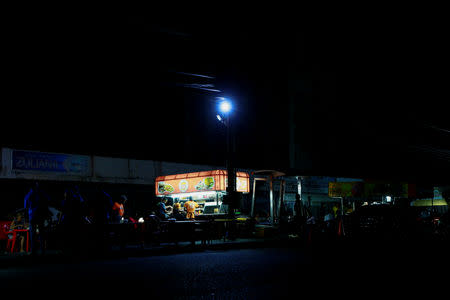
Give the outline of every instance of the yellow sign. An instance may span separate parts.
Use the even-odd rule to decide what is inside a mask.
[[[361,195],[363,190],[363,186],[364,186],[362,182],[329,182],[329,186],[328,193],[329,197],[346,197],[359,196]]]

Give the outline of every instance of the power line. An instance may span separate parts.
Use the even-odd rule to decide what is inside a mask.
[[[214,84],[190,84],[176,83],[175,85],[188,88],[198,89],[212,92],[216,92],[220,93],[221,91],[222,90],[214,89]]]
[[[439,149],[431,146],[425,145],[412,145],[408,147],[414,149],[417,151],[425,152],[431,154],[436,157],[444,160],[448,162],[450,162],[450,152],[449,150]]]
[[[432,124],[426,124],[424,125],[428,128],[431,128],[435,130],[447,133],[450,133],[450,130],[445,129],[441,128],[438,127]]]
[[[183,75],[197,77],[212,79],[215,79],[215,77],[207,75],[199,74],[189,73],[176,71],[172,71],[172,72]]]

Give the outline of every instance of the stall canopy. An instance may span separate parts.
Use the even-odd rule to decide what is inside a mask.
[[[226,191],[227,183],[227,170],[213,170],[211,171],[206,171],[189,173],[163,176],[156,177],[155,191],[156,195],[165,195],[196,192],[215,191]],[[249,174],[245,172],[236,172],[236,189],[238,192],[249,193]]]

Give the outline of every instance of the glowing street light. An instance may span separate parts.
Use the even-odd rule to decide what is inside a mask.
[[[232,106],[231,102],[225,99],[223,99],[219,104],[219,109],[222,113],[227,114],[232,110]]]
[[[217,107],[218,113],[216,114],[216,118],[227,127],[230,127],[231,112],[233,111],[233,106],[232,102],[228,99],[223,97],[215,97],[218,101],[218,105]]]

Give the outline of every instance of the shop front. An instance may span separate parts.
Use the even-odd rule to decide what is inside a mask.
[[[203,215],[216,215],[225,214],[229,211],[227,205],[223,203],[223,199],[226,194],[227,180],[227,170],[214,170],[208,171],[161,176],[156,178],[155,187],[155,193],[157,197],[170,197],[175,202],[180,202],[182,209],[184,205],[190,199],[198,203],[195,214],[198,216]],[[237,192],[245,193],[249,193],[249,174],[245,172],[236,172],[236,188]]]

